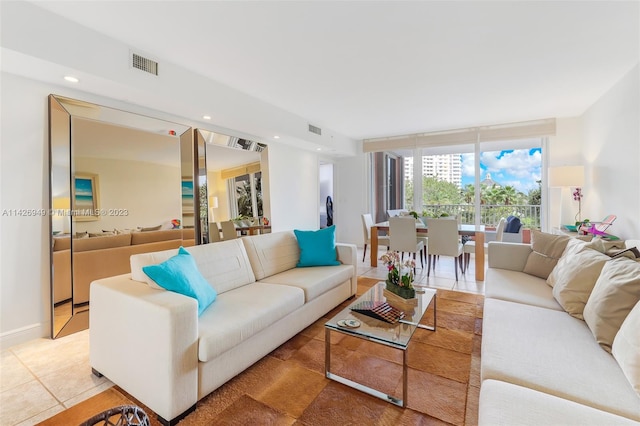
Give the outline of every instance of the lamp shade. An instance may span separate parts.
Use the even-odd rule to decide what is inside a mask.
[[[548,177],[549,187],[582,187],[584,184],[584,166],[563,166],[559,167],[549,167],[549,179]]]
[[[209,198],[209,207],[212,208],[218,208],[218,198],[217,196],[213,196]]]

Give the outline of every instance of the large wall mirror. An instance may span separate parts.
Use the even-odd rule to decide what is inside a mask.
[[[49,95],[51,243],[52,338],[61,337],[89,327],[89,285],[94,280],[130,272],[130,255],[210,242],[209,223],[242,218],[261,223],[270,215],[267,145],[258,142],[201,129],[196,130],[184,125],[55,95]]]
[[[202,242],[217,241],[219,236],[211,235],[219,230],[210,224],[234,220],[240,229],[249,228],[257,232],[263,232],[269,227],[262,227],[265,223],[269,224],[270,210],[268,156],[267,145],[254,141],[201,129],[195,129],[198,156],[198,182],[199,186],[202,238]],[[239,232],[251,233],[247,230]],[[242,222],[248,226],[243,227]]]
[[[93,280],[130,272],[129,259],[132,254],[162,250],[202,242],[195,236],[201,233],[198,217],[197,182],[194,186],[194,155],[193,130],[187,126],[59,96],[51,95],[49,99],[51,193],[52,337],[61,337],[88,327],[89,285]]]

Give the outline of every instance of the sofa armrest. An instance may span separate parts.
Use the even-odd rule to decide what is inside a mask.
[[[497,268],[518,271],[522,271],[532,250],[530,244],[522,244],[492,241],[488,243],[488,266],[491,268]]]
[[[90,289],[90,363],[93,369],[104,375],[166,420],[171,420],[196,405],[198,393],[198,326],[197,303],[195,299],[172,292],[150,288],[147,284],[131,280],[128,274],[92,281]]]
[[[357,291],[357,249],[356,245],[352,244],[340,243],[336,243],[337,257],[342,264],[349,265],[353,265],[353,274],[351,280],[351,291],[354,296]]]

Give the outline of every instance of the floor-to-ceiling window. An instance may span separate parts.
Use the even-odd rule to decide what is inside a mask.
[[[389,209],[391,199],[401,194],[394,208],[414,211],[423,216],[458,215],[463,223],[495,226],[501,217],[512,215],[518,216],[527,228],[541,228],[544,220],[544,200],[542,188],[544,164],[545,134],[553,134],[555,130],[555,120],[542,120],[521,125],[507,125],[493,128],[469,129],[442,134],[414,136],[377,140],[367,147],[372,153],[374,188],[380,189],[374,193],[377,221],[386,219],[383,209]],[[528,135],[529,137],[505,137],[509,135]],[[465,143],[453,143],[456,139]],[[375,153],[376,148],[385,149]]]

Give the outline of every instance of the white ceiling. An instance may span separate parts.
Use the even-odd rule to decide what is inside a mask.
[[[579,116],[639,61],[640,19],[639,1],[381,1],[377,2],[361,1],[235,1],[85,1],[81,2],[33,1],[37,5],[132,46],[158,60],[174,63],[217,81],[355,139],[387,136],[552,117]]]

